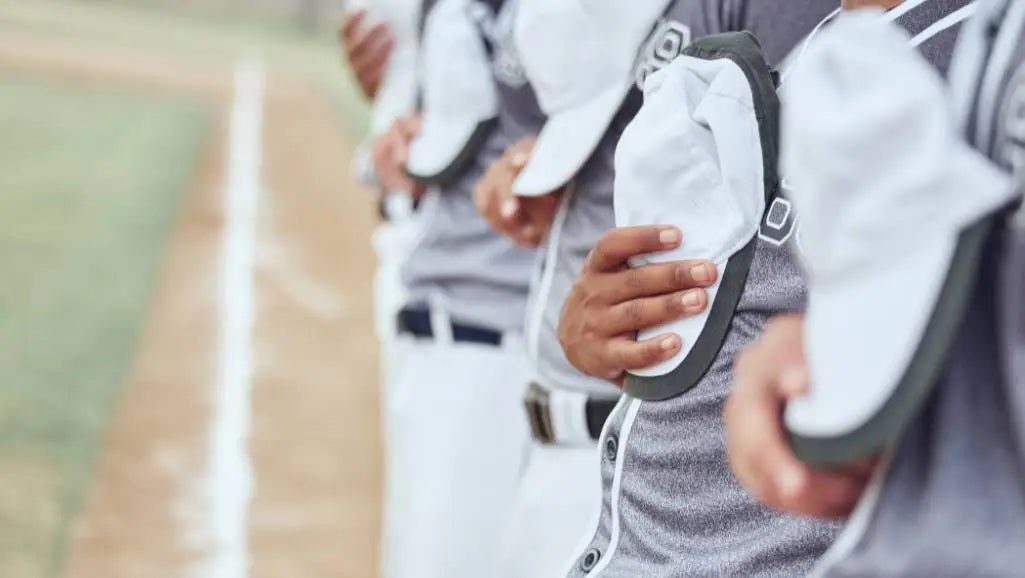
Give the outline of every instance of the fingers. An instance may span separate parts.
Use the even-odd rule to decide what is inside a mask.
[[[609,273],[603,278],[602,285],[599,289],[607,303],[615,304],[643,297],[662,295],[681,290],[707,287],[713,284],[717,277],[717,268],[708,260],[686,260],[646,265]]]
[[[494,228],[492,221],[493,204],[494,204],[491,187],[489,185],[488,180],[490,168],[481,179],[475,184],[473,192],[473,199],[474,205],[480,215]]]
[[[744,351],[738,358],[735,368],[735,382],[724,411],[727,429],[727,448],[731,466],[737,477],[752,495],[770,507],[800,515],[822,517],[838,517],[847,515],[857,502],[874,466],[874,462],[870,460],[843,470],[817,470],[798,460],[791,450],[783,425],[782,414],[787,400],[807,393],[809,385],[808,375],[801,356],[802,336],[799,317],[789,317],[769,324],[760,342]]]
[[[361,28],[366,16],[366,10],[360,9],[345,17],[339,32],[339,37],[345,45],[349,44],[356,33]]]
[[[507,148],[501,159],[518,175],[526,165],[536,143],[536,138],[532,137],[525,137]]]
[[[491,165],[475,187],[474,198],[478,210],[492,228],[501,235],[514,239],[522,223],[516,198],[510,195],[509,190],[515,176],[501,159]]]
[[[666,295],[636,299],[615,305],[607,309],[601,317],[600,323],[612,334],[632,333],[660,325],[702,312],[709,305],[706,291],[702,289],[691,289]]]
[[[756,348],[743,351],[737,361],[733,391],[726,404],[725,413],[729,431],[727,446],[736,475],[754,495],[766,503],[778,504],[781,497],[799,493],[807,482],[807,470],[791,452],[782,427],[782,411],[787,395],[773,375],[774,365],[765,352]]]
[[[871,475],[854,475],[843,472],[808,470],[805,487],[781,497],[778,509],[810,517],[827,518],[839,518],[848,516],[857,504]]]
[[[374,143],[372,151],[372,163],[376,174],[379,180],[387,187],[390,183],[386,182],[387,175],[390,169],[392,152],[392,138],[390,134],[386,133],[378,138]]]
[[[375,143],[372,156],[375,171],[382,185],[389,190],[401,190],[415,196],[423,192],[423,188],[416,183],[406,174],[405,169],[408,160],[410,135],[415,133],[419,126],[419,120],[411,117],[397,121],[388,132],[381,136]]]
[[[632,370],[647,367],[668,359],[677,353],[683,345],[679,336],[671,334],[665,334],[643,341],[637,341],[627,338],[618,339],[608,342],[603,357],[612,362],[612,368],[606,371],[605,379],[615,380],[621,377],[626,370]]]
[[[357,33],[358,37],[350,44],[349,61],[362,91],[369,98],[373,98],[376,93],[394,44],[394,40],[385,24],[381,23],[374,26],[364,32]]]
[[[537,246],[547,232],[551,210],[546,210],[545,205],[547,201],[521,200],[512,193],[513,184],[521,171],[528,161],[535,139],[529,137],[520,140],[509,146],[501,156],[491,164],[475,188],[474,199],[478,210],[493,229],[500,234],[509,238],[521,246],[533,248]],[[553,207],[556,201],[551,201]]]
[[[361,62],[355,70],[359,84],[371,99],[375,96],[385,72],[388,60],[391,55],[395,40],[389,36],[382,39],[380,45],[375,47],[368,55],[365,61]]]
[[[503,202],[503,216],[508,226],[514,230],[513,240],[520,245],[529,248],[536,248],[543,242],[549,232],[561,198],[560,192],[536,197],[510,197]],[[511,205],[515,210],[509,214]]]
[[[489,213],[486,217],[496,231],[508,237],[520,246],[527,248],[536,248],[546,237],[550,229],[559,201],[559,195],[546,195],[539,197],[518,197],[511,194],[511,184],[516,176],[505,169],[500,167],[495,169],[497,174],[489,176],[489,184],[497,184],[490,194],[490,201],[486,209]]]
[[[584,265],[585,270],[600,272],[617,270],[626,264],[628,259],[634,256],[670,250],[680,246],[683,240],[681,231],[677,227],[653,225],[651,226],[623,227],[614,229],[608,232],[599,239]]]
[[[498,214],[501,221],[510,224],[516,224],[521,218],[519,197],[513,196],[504,196],[497,193],[495,200],[499,206],[499,210]]]
[[[398,132],[407,143],[417,136],[420,132],[422,120],[419,115],[411,115],[400,118],[397,122],[395,126]]]
[[[386,23],[380,22],[370,27],[366,27],[366,11],[359,10],[345,19],[339,31],[339,37],[344,47],[349,64],[355,75],[361,90],[366,97],[371,98],[375,97],[394,45],[394,39]]]
[[[382,21],[368,28],[361,28],[354,33],[349,45],[349,59],[354,69],[358,69],[366,65],[367,61],[371,59],[376,51],[387,42],[392,40],[388,25]]]

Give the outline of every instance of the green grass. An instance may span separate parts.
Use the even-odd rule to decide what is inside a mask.
[[[183,195],[194,175],[198,153],[208,128],[208,113],[199,103],[155,99],[151,96],[42,83],[23,77],[0,74],[0,576],[23,578],[55,575],[60,568],[71,521],[78,509],[98,450],[98,443],[131,362],[142,320]]]

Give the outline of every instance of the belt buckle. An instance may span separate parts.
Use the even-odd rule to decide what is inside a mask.
[[[532,382],[524,397],[524,403],[530,426],[534,439],[543,444],[551,444],[555,442],[554,428],[552,426],[549,398],[549,392]]]

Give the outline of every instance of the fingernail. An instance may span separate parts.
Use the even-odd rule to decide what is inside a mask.
[[[799,495],[802,489],[804,482],[804,475],[800,470],[792,468],[788,468],[783,470],[779,476],[777,481],[779,493],[786,498],[793,498]]]
[[[660,343],[662,350],[667,351],[674,350],[677,346],[677,341],[674,336],[670,336],[663,339]]]
[[[528,156],[524,153],[518,152],[512,155],[509,162],[512,167],[516,169],[522,169],[526,164],[528,160]]]
[[[676,229],[664,229],[659,234],[659,241],[665,245],[674,245],[680,242],[682,238],[680,231]]]
[[[688,308],[692,308],[698,306],[701,301],[699,291],[693,290],[685,293],[682,298],[682,302],[684,306]]]
[[[517,211],[518,204],[515,198],[509,198],[503,202],[500,210],[503,217],[507,218],[513,216]]]
[[[805,391],[808,381],[808,377],[807,373],[804,369],[794,367],[785,370],[780,379],[780,386],[788,393],[792,395],[799,395]]]
[[[707,264],[699,264],[691,268],[690,273],[694,281],[701,283],[706,283],[712,280],[712,276],[711,271]]]

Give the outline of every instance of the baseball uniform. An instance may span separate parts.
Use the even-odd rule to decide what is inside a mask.
[[[368,137],[358,148],[353,158],[352,171],[358,180],[370,186],[378,187],[371,160],[371,148],[375,139],[389,130],[396,119],[416,111],[416,66],[420,4],[419,0],[369,0],[352,4],[351,9],[366,9],[368,16],[364,26],[370,26],[379,21],[386,22],[394,42],[378,91],[374,99]],[[403,291],[398,269],[412,233],[411,220],[412,200],[405,194],[384,191],[382,199],[382,210],[386,219],[375,229],[373,243],[378,259],[378,270],[374,280],[377,330],[382,343],[382,367],[386,370],[389,346],[394,336],[394,325],[391,321],[403,300]]]
[[[885,468],[880,470],[836,547],[825,556],[817,574],[831,576],[1020,576],[1025,566],[1025,482],[1022,428],[1025,418],[1025,307],[1025,230],[1020,209],[988,243],[969,308],[950,353],[944,375],[906,431]],[[952,93],[971,105],[966,125],[969,142],[1014,177],[1019,193],[1025,181],[1025,3],[1018,0],[980,1],[978,17],[965,27],[965,41],[956,55],[954,67],[977,67],[981,74],[962,78],[952,72]]]
[[[679,576],[701,574],[760,575],[797,575],[808,571],[834,535],[830,525],[782,516],[756,505],[732,478],[725,461],[721,412],[732,378],[732,362],[737,352],[759,334],[769,316],[802,308],[806,290],[789,252],[797,240],[797,219],[784,196],[769,207],[761,227],[749,276],[726,339],[713,365],[693,390],[665,401],[643,401],[626,396],[610,420],[601,445],[607,450],[602,466],[605,495],[601,520],[591,542],[581,554],[572,576]],[[778,7],[759,2],[737,12],[752,22],[742,26],[758,36],[770,61],[778,63],[788,50],[815,26],[815,20],[798,23],[796,6]],[[963,6],[964,2],[916,2],[904,7],[900,22],[914,32],[920,32]],[[800,9],[820,19],[834,6],[820,6],[817,14],[806,5]],[[936,38],[946,38],[941,31],[930,31]]]
[[[380,21],[386,22],[395,42],[373,104],[368,135],[353,156],[351,171],[356,180],[376,189],[380,188],[372,165],[371,152],[373,142],[390,128],[396,119],[414,112],[416,107],[416,59],[419,31],[420,0],[371,0],[352,3],[348,8],[366,10],[368,15],[364,27]],[[405,294],[400,275],[400,267],[415,230],[412,217],[412,200],[406,193],[379,191],[384,219],[374,229],[372,243],[377,259],[377,268],[373,281],[375,328],[378,341],[381,428],[385,455],[389,455],[391,425],[389,421],[389,369],[397,364],[394,345],[396,334],[394,318],[404,302]],[[383,543],[388,543],[387,536],[396,523],[387,518],[396,511],[390,504],[389,484],[385,482],[383,504],[384,518],[382,526]]]
[[[640,519],[628,531],[640,541],[650,539],[659,542],[658,547],[630,553],[637,561],[619,556],[627,564],[606,569],[613,556],[606,556],[611,524],[621,525],[610,516],[612,500],[619,504],[620,483],[612,480],[617,456],[616,423],[603,438],[599,453],[604,499],[597,531],[587,530],[585,545],[567,564],[571,576],[604,571],[621,576],[666,576],[708,571],[724,573],[751,569],[741,563],[723,563],[720,541],[707,541],[708,550],[679,555],[682,545],[675,540],[678,526],[688,527],[707,537],[733,523],[707,514],[729,512],[741,533],[765,538],[753,550],[780,552],[778,558],[765,561],[783,566],[797,555],[804,555],[803,568],[826,546],[833,529],[827,525],[806,523],[761,511],[744,497],[727,470],[722,447],[721,393],[674,415],[652,416],[663,421],[659,427],[651,427],[651,449],[675,461],[640,465],[632,479],[623,478],[623,484],[644,483],[646,474],[656,475],[655,487],[661,494],[661,506],[681,515],[659,524]],[[528,340],[539,386],[553,395],[580,395],[608,399],[619,392],[606,382],[584,376],[571,367],[559,348],[556,331],[562,304],[589,251],[602,233],[613,227],[613,161],[620,136],[641,105],[639,92],[631,91],[568,189],[547,240],[543,270],[528,307]],[[634,75],[638,83],[655,70],[672,61],[692,39],[724,31],[751,28],[759,32],[764,47],[776,62],[807,32],[838,6],[832,1],[816,1],[776,3],[692,2],[669,2],[662,18],[655,17],[646,25],[650,33],[629,56],[639,53]],[[681,483],[701,485],[703,507],[690,509],[674,503],[678,496],[698,495],[672,486]],[[546,187],[523,185],[516,193],[530,197],[544,191]],[[800,542],[801,548],[788,548],[787,540]],[[693,471],[695,476],[679,477],[679,471]],[[729,554],[730,559],[742,559],[743,552]],[[692,562],[698,560],[707,566],[695,567]],[[672,423],[672,429],[653,431]],[[695,440],[684,448],[683,439]],[[743,509],[760,511],[755,516]],[[591,491],[581,482],[582,492]],[[621,401],[619,414],[627,407]],[[688,436],[677,435],[682,428]]]
[[[441,150],[456,142],[458,152],[429,187],[417,213],[417,237],[401,268],[408,299],[399,315],[398,360],[389,389],[392,428],[387,469],[391,527],[385,541],[385,576],[389,578],[453,578],[497,575],[496,552],[523,466],[528,436],[521,400],[527,379],[527,365],[520,335],[533,254],[492,233],[473,205],[472,190],[485,169],[516,139],[536,132],[541,120],[531,93],[510,54],[507,32],[513,1],[437,0],[425,18],[422,70],[424,128],[411,146],[409,172],[432,163]],[[434,98],[432,90],[468,90],[463,102]],[[459,121],[461,112],[495,116]],[[481,55],[476,62],[468,51]],[[445,120],[434,122],[436,112]],[[444,53],[431,52],[440,45]]]
[[[722,409],[732,379],[731,367],[734,354],[758,334],[766,316],[804,298],[784,247],[789,234],[778,234],[775,242],[759,241],[746,290],[720,354],[701,382],[687,394],[659,402],[644,402],[625,395],[607,424],[601,440],[603,501],[600,519],[586,546],[580,550],[568,576],[626,577],[631,576],[748,575],[798,575],[807,570],[832,539],[834,527],[827,523],[801,520],[764,509],[748,497],[730,473],[725,454]],[[674,2],[665,19],[690,29],[693,37],[733,30],[750,30],[757,36],[770,63],[777,66],[790,49],[837,8],[836,2]],[[612,187],[610,181],[605,188],[610,220]],[[652,53],[646,63],[656,62]]]
[[[394,39],[394,44],[377,94],[374,99],[368,136],[355,152],[352,163],[352,173],[357,180],[371,187],[379,188],[372,164],[371,151],[374,140],[384,134],[399,117],[414,113],[416,106],[416,48],[418,40],[418,28],[419,0],[375,0],[371,2],[352,3],[351,9],[365,9],[369,15],[364,27],[380,21],[386,22]],[[412,200],[404,193],[392,193],[382,190],[382,209],[385,219],[375,229],[372,243],[379,263],[374,280],[375,324],[380,346],[382,384],[386,382],[387,368],[394,364],[391,356],[394,339],[394,316],[405,299],[399,269],[413,232],[411,222]]]

